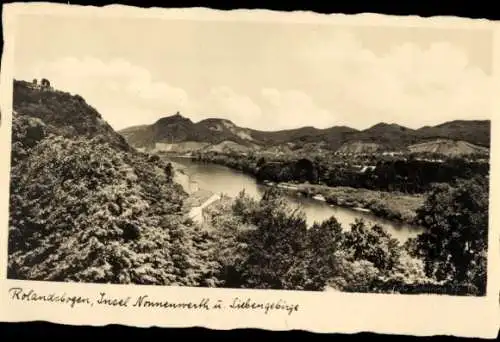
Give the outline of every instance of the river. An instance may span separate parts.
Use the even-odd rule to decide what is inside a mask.
[[[205,189],[217,193],[235,197],[244,189],[246,193],[254,198],[259,199],[266,189],[266,185],[260,184],[251,176],[224,166],[193,161],[188,158],[169,157],[172,161],[183,166],[183,170],[188,176],[191,182],[196,182],[200,189]],[[416,227],[390,221],[377,217],[370,213],[357,211],[353,209],[334,206],[328,204],[322,201],[289,193],[286,197],[290,204],[300,206],[304,213],[306,214],[307,224],[311,225],[315,222],[320,222],[334,215],[343,227],[347,227],[354,222],[356,218],[360,218],[369,223],[375,223],[381,226],[393,236],[402,242],[406,241],[409,237],[415,236],[423,230]]]

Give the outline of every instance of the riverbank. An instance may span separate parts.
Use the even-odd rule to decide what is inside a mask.
[[[189,184],[190,184],[189,176],[186,174],[184,166],[178,163],[172,161],[168,161],[171,163],[173,171],[174,171],[173,181],[178,184],[181,185],[185,192],[189,194],[191,192]]]
[[[179,163],[171,162],[174,173],[174,182],[180,185],[187,194],[188,195],[184,202],[183,206],[187,216],[195,222],[202,223],[204,219],[203,213],[203,209],[221,198],[219,195],[205,189],[193,189],[188,175],[185,170],[185,167]]]
[[[320,200],[332,205],[371,213],[380,218],[403,223],[411,224],[416,214],[416,210],[423,205],[425,199],[425,195],[409,195],[398,193],[392,193],[358,188],[342,187],[330,187],[322,185],[280,183],[275,185],[288,191],[294,191],[301,195]],[[266,183],[269,185],[273,183]]]
[[[331,187],[324,185],[302,183],[280,182],[282,183],[264,182],[265,187],[274,185],[288,192],[325,202],[333,206],[357,210],[357,211],[368,212],[377,217],[398,223],[411,224],[416,215],[416,211],[424,202],[426,197],[422,194],[418,195],[412,195],[395,192],[389,192],[359,188],[343,187]],[[183,164],[176,162],[172,162],[176,174],[175,178],[177,182],[182,184],[185,189],[189,189],[189,178],[185,170],[186,168]]]

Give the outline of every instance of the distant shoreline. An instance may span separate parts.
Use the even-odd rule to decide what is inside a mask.
[[[379,218],[388,220],[397,223],[413,224],[413,220],[416,215],[416,210],[424,203],[425,195],[411,195],[358,188],[342,187],[331,187],[324,185],[317,185],[302,183],[297,184],[291,183],[278,183],[277,186],[292,191],[299,193],[307,197],[322,201],[328,204],[339,207],[346,208],[363,212],[368,212]]]
[[[330,205],[362,212],[367,212],[381,219],[385,219],[394,223],[414,225],[413,219],[416,215],[416,210],[425,202],[425,195],[412,195],[359,188],[341,187],[332,187],[324,185],[319,185],[303,183],[295,183],[285,182],[275,183],[266,181],[261,183],[266,186],[276,186],[286,191],[294,192],[306,197],[325,202]],[[176,181],[184,187],[185,191],[189,193],[189,177],[185,172],[186,166],[169,159],[173,166],[177,176]],[[225,165],[221,165],[235,171],[243,172]],[[220,165],[216,163],[209,163],[215,165]],[[249,176],[254,177],[253,175],[249,174]]]

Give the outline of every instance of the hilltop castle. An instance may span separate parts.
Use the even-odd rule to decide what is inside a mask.
[[[43,91],[49,91],[53,90],[53,87],[51,85],[49,80],[45,78],[42,78],[39,84],[38,81],[36,78],[32,80],[31,87],[33,89],[37,89]]]

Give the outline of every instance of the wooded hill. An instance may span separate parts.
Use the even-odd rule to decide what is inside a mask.
[[[185,221],[181,208],[186,195],[180,186],[172,181],[173,171],[171,165],[136,151],[102,119],[101,115],[79,96],[55,90],[45,91],[34,89],[27,82],[15,81],[13,99],[12,148],[8,258],[8,277],[15,279],[55,281],[84,281],[100,283],[122,283],[205,286],[211,279],[206,268],[206,255],[200,252],[199,232]]]
[[[216,145],[228,140],[246,147],[257,149],[283,145],[287,145],[293,148],[300,148],[310,144],[318,144],[323,148],[333,151],[353,152],[390,151],[406,150],[411,145],[445,139],[450,141],[463,142],[488,148],[490,144],[490,120],[479,120],[466,121],[460,120],[448,122],[432,127],[426,126],[415,130],[395,124],[380,123],[364,130],[358,130],[343,126],[336,126],[324,129],[319,129],[312,127],[303,127],[295,129],[276,131],[261,131],[237,126],[229,120],[213,118],[194,122],[178,113],[163,118],[151,125],[135,126],[119,131],[134,147],[154,147],[155,143],[174,144],[189,142],[207,143],[211,145]]]
[[[209,210],[207,223],[199,225],[186,218],[182,209],[186,194],[173,180],[173,167],[158,157],[136,151],[102,119],[100,115],[79,96],[59,91],[32,88],[28,82],[14,81],[14,87],[7,276],[11,279],[76,282],[226,287],[239,288],[303,290],[315,291],[327,288],[351,292],[449,293],[484,295],[486,287],[486,270],[489,179],[475,173],[475,178],[458,180],[455,185],[443,184],[432,190],[415,218],[428,231],[402,245],[381,227],[358,221],[345,231],[334,217],[308,228],[304,214],[291,209],[274,186],[258,201],[242,193],[234,200],[227,199]],[[177,117],[162,123],[179,127],[179,132],[190,138],[189,120],[183,120],[184,126],[176,126]],[[222,125],[243,140],[250,138],[226,121]]]

